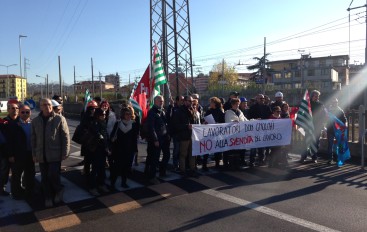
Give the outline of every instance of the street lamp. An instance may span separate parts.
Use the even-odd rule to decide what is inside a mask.
[[[36,77],[44,78],[45,80],[45,94],[47,98],[49,93],[48,79],[48,75],[47,73],[46,77],[43,77],[39,75],[36,75]],[[42,96],[43,99],[43,94],[41,94]]]
[[[0,63],[0,66],[6,67],[7,71],[7,98],[11,97],[10,96],[10,83],[8,71],[8,68],[12,66],[16,66],[18,64],[5,65],[1,65]]]
[[[21,86],[21,93],[20,98],[22,99],[20,99],[22,102],[23,98],[23,87],[22,72],[22,62],[21,47],[21,38],[25,38],[28,36],[20,35],[19,36],[19,46],[20,62],[20,70]]]

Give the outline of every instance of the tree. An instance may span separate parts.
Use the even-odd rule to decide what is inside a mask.
[[[253,59],[257,61],[257,63],[253,65],[248,66],[247,69],[250,70],[254,70],[254,72],[252,72],[250,79],[254,81],[263,79],[263,69],[265,66],[265,76],[269,76],[267,75],[275,70],[272,69],[267,67],[267,65],[269,61],[267,58],[268,55],[270,55],[270,53],[268,53],[263,56],[264,57],[258,58],[260,57],[254,57]]]
[[[237,72],[234,67],[230,67],[226,62],[215,64],[212,69],[210,73],[209,80],[209,88],[212,86],[218,86],[223,85],[232,86],[236,85],[238,78],[238,76]],[[224,74],[224,77],[222,77],[222,73],[225,73]],[[223,68],[224,70],[224,72],[223,72]]]

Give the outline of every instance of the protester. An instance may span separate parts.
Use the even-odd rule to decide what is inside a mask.
[[[234,91],[230,92],[230,95],[228,99],[224,104],[223,106],[224,110],[225,111],[226,111],[232,108],[231,101],[231,99],[236,98],[238,98],[239,94],[237,91]]]
[[[135,116],[130,108],[125,107],[121,109],[120,114],[121,119],[116,122],[110,135],[111,143],[111,152],[112,162],[110,162],[110,166],[111,174],[110,178],[111,184],[111,189],[114,190],[116,181],[118,176],[121,176],[121,187],[128,188],[127,182],[127,178],[131,171],[132,164],[134,155],[137,150],[137,139],[139,128],[135,120]]]
[[[208,110],[206,111],[205,116],[212,115],[215,121],[215,123],[225,123],[223,106],[220,99],[216,97],[212,97],[209,101],[210,101],[210,105]],[[214,153],[215,167],[218,168],[219,168],[220,164],[220,160],[222,159],[222,152],[216,152],[218,153]],[[203,169],[206,170],[207,168],[207,163],[208,155],[204,155],[203,160]]]
[[[277,106],[281,107],[285,102],[284,100],[283,102],[283,93],[279,91],[275,94],[275,101],[273,101],[270,105],[271,109],[273,110],[275,106]]]
[[[170,144],[170,138],[168,132],[166,119],[163,107],[164,101],[163,96],[159,95],[154,98],[154,104],[150,110],[148,111],[148,115],[146,120],[149,135],[147,139],[148,143],[147,150],[147,165],[146,174],[151,184],[156,184],[160,182],[156,178],[156,171],[159,165],[159,176],[166,176],[167,165],[170,157],[170,152],[169,148]],[[163,154],[162,160],[159,164],[159,161],[161,150]]]
[[[53,101],[52,103],[53,107],[55,112],[59,114],[64,115],[63,104],[63,100],[61,96],[55,95],[54,95],[51,100],[53,100],[57,102],[58,104],[57,106]],[[56,110],[54,107],[57,107]]]
[[[180,170],[183,175],[186,176],[196,177],[197,175],[195,168],[195,158],[192,154],[192,142],[191,138],[192,132],[192,124],[199,124],[199,119],[194,111],[192,107],[192,100],[193,100],[191,96],[184,96],[184,105],[180,107],[179,111],[177,113],[173,119],[173,123],[178,134],[180,142],[180,159],[179,163],[180,165]],[[189,166],[187,171],[186,169],[186,159],[188,159]]]
[[[322,102],[319,101],[319,97],[321,93],[317,90],[313,90],[310,95],[310,97],[311,101],[310,101],[312,116],[312,122],[314,127],[314,131],[315,145],[317,150],[319,147],[319,141],[322,129],[324,128],[324,125],[327,118],[327,116],[325,112],[325,107]],[[307,155],[311,155],[312,161],[313,163],[317,163],[317,154],[309,154],[310,150],[308,149],[302,153],[301,158],[298,162],[303,163],[307,157]]]
[[[34,188],[35,166],[33,160],[31,146],[31,118],[30,120],[31,112],[29,106],[23,104],[20,108],[20,115],[19,122],[9,125],[9,129],[13,132],[9,142],[10,146],[9,153],[9,161],[11,164],[12,177],[11,178],[11,192],[13,199],[19,200],[25,198],[29,199],[32,196]],[[22,176],[23,174],[23,183],[21,183]]]
[[[268,162],[268,167],[276,167],[274,168],[281,167],[286,167],[288,164],[287,158],[286,156],[287,154],[283,152],[284,146],[273,146],[272,148],[271,146],[271,151],[269,155]],[[274,106],[274,107],[272,110],[273,112],[269,119],[281,119],[281,108],[278,106]]]
[[[93,100],[87,103],[85,114],[84,112],[82,116],[80,123],[81,130],[85,132],[86,131],[90,128],[93,122],[93,116],[95,112],[95,111],[98,107],[98,103]],[[81,145],[81,149],[80,153],[82,157],[84,157],[83,161],[79,163],[79,165],[83,165],[83,169],[82,173],[87,177],[87,180],[89,178],[91,161],[91,155],[88,149],[87,150],[87,145],[82,143]]]
[[[56,114],[58,114],[62,115],[62,105],[60,105],[57,101],[52,99],[51,101],[53,110]]]
[[[4,119],[3,129],[5,140],[6,138],[6,143],[3,147],[2,152],[0,155],[0,195],[5,196],[9,195],[9,194],[6,190],[6,185],[8,181],[9,177],[10,166],[8,156],[9,156],[8,152],[11,148],[9,142],[12,136],[12,132],[11,128],[13,124],[18,124],[19,120],[19,108],[18,101],[14,99],[10,99],[7,103],[7,110],[8,114]]]
[[[225,111],[225,121],[226,123],[231,122],[237,122],[248,121],[248,119],[247,119],[239,108],[240,104],[240,99],[234,97],[231,101],[231,109]],[[240,162],[239,165],[241,166],[245,164],[245,150],[233,151],[230,150],[223,153],[223,164],[224,168],[229,168],[230,156],[234,156],[238,154],[240,158]],[[234,165],[238,166],[238,163]]]
[[[105,164],[107,155],[110,155],[108,136],[107,132],[107,128],[105,118],[106,114],[101,108],[97,108],[94,113],[93,118],[92,124],[88,127],[89,138],[85,145],[87,150],[90,156],[91,167],[91,171],[89,176],[88,181],[89,192],[94,196],[99,196],[101,192],[103,194],[109,191],[105,184],[106,173],[105,175]]]
[[[241,110],[245,117],[248,117],[249,109],[248,102],[246,98],[245,97],[241,97],[240,100],[240,104],[239,109]]]
[[[166,117],[169,133],[170,136],[173,142],[173,149],[172,154],[173,168],[175,171],[179,171],[179,153],[180,149],[179,145],[180,143],[178,137],[178,135],[174,128],[174,126],[172,122],[172,119],[177,112],[180,106],[182,106],[182,105],[184,101],[184,97],[182,96],[176,96],[175,101],[175,102],[172,101],[168,107],[166,111]]]
[[[39,162],[41,177],[41,183],[45,201],[45,206],[50,208],[53,204],[57,204],[63,200],[63,194],[64,190],[60,178],[60,171],[61,161],[67,158],[70,148],[70,142],[68,125],[64,117],[53,112],[51,100],[46,98],[40,101],[41,112],[32,122],[31,136],[32,146],[32,153],[34,162]]]
[[[272,113],[270,108],[269,106],[265,104],[265,98],[263,94],[258,94],[256,98],[256,103],[251,106],[249,112],[249,119],[254,119],[259,120],[264,119],[268,119]],[[255,161],[256,151],[257,149],[258,157],[258,164],[261,165],[265,165],[264,148],[254,148],[250,150],[250,167],[254,166]]]
[[[327,125],[327,129],[328,149],[328,164],[332,165],[336,163],[338,158],[336,154],[336,151],[334,151],[334,141],[335,137],[334,126],[334,120],[329,119]],[[339,107],[337,98],[333,98],[329,107],[328,111],[332,114],[336,116],[346,127],[347,125],[347,119],[343,110]]]

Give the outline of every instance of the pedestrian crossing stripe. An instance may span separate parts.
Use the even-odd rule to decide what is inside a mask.
[[[271,178],[275,175],[287,176],[287,172],[280,172],[276,169],[261,168],[251,169],[247,172],[204,172],[197,178],[182,178],[176,173],[168,172],[168,177],[172,175],[177,178],[167,181],[160,179],[163,183],[156,185],[145,185],[135,181],[134,179],[128,179],[129,189],[118,188],[119,192],[106,194],[96,198],[89,194],[85,187],[73,182],[67,171],[62,173],[61,182],[65,187],[64,200],[65,204],[61,204],[52,208],[46,209],[43,206],[43,202],[37,202],[42,205],[35,208],[35,203],[23,201],[19,201],[14,200],[9,197],[0,197],[0,227],[2,232],[13,231],[26,230],[27,226],[32,227],[36,224],[46,231],[52,231],[76,225],[89,220],[94,220],[96,216],[91,216],[92,212],[96,209],[100,210],[99,216],[102,217],[113,214],[126,212],[164,199],[176,197],[193,192],[204,191],[207,189],[216,189],[230,185],[254,181],[264,178]],[[136,170],[144,170],[144,165],[140,164]],[[77,172],[80,176],[80,168],[76,168],[70,172]],[[40,180],[40,174],[37,173],[36,178],[38,183]],[[303,167],[299,165],[301,171]]]

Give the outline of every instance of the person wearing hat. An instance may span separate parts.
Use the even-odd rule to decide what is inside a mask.
[[[55,101],[56,102],[52,102],[54,111],[55,111],[55,113],[62,115],[64,115],[63,108],[63,100],[61,96],[55,95],[54,95],[51,100],[51,101]],[[56,104],[57,102],[58,104],[58,105]],[[55,108],[56,107],[58,108]]]
[[[245,117],[249,116],[248,115],[249,108],[248,106],[248,102],[246,98],[245,97],[241,97],[240,100],[240,104],[239,109],[241,110]]]
[[[56,100],[52,99],[51,102],[53,110],[56,114],[58,114],[63,115],[61,114],[62,110],[62,105],[57,102]]]
[[[93,116],[95,111],[98,107],[98,103],[93,100],[89,102],[88,101],[85,113],[82,113],[82,117],[80,123],[82,130],[87,130],[85,129],[89,128],[93,121]],[[84,167],[82,173],[88,176],[90,172],[90,163],[88,150],[87,150],[85,145],[83,144],[81,144],[81,150],[80,155],[84,157],[83,161],[80,162],[79,165],[84,165]]]
[[[232,99],[237,98],[238,98],[239,94],[237,91],[233,91],[228,95],[230,95],[228,100],[226,100],[228,101],[224,103],[223,107],[224,111],[226,111],[232,108],[231,101]]]
[[[279,91],[275,93],[275,101],[272,102],[270,106],[271,110],[272,110],[277,106],[282,107],[283,104],[287,102],[283,101],[283,93]]]

